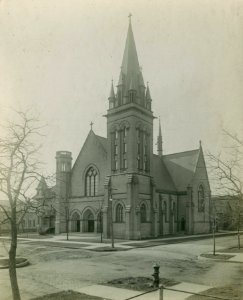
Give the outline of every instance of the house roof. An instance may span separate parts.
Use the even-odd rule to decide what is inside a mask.
[[[163,160],[167,169],[168,169],[176,188],[179,191],[185,191],[187,187],[191,182],[193,178],[194,173],[195,173],[199,156],[200,150],[201,149],[197,149],[195,150],[187,151],[173,154],[165,155],[163,156]]]

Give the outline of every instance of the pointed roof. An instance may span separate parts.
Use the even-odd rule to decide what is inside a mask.
[[[161,125],[161,121],[159,116],[159,137],[163,138],[162,137]]]
[[[113,79],[112,81],[110,93],[109,99],[114,99],[115,97],[114,87],[113,84]]]
[[[163,150],[162,143],[163,145],[162,136],[161,126],[160,117],[159,120],[159,134],[157,140],[157,151],[159,156],[162,156],[163,154]]]
[[[41,178],[36,189],[38,190],[47,189],[48,188],[45,180],[44,176],[41,176]]]
[[[124,52],[122,62],[120,74],[119,79],[118,86],[123,84],[126,86],[126,90],[130,89],[131,80],[133,80],[133,83],[134,89],[139,89],[139,86],[144,86],[144,82],[141,70],[139,64],[137,52],[133,33],[132,28],[131,20],[129,17],[129,23]]]
[[[125,75],[129,75],[132,73],[139,73],[140,71],[139,63],[137,53],[134,37],[132,29],[131,20],[129,22],[128,32],[127,35],[125,48],[123,56],[122,64],[121,68],[123,72]]]
[[[150,89],[149,90],[149,85],[147,84],[146,94],[146,98],[147,100],[151,100]]]

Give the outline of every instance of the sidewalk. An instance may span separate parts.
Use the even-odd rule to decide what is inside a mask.
[[[46,245],[58,246],[68,248],[84,248],[88,250],[99,251],[106,251],[111,249],[111,244],[109,239],[104,239],[102,244],[100,241],[100,236],[101,235],[97,234],[69,233],[69,240],[66,240],[66,234],[63,234],[43,237],[36,234],[36,237],[31,234],[29,235],[32,237],[18,236],[19,242],[24,243],[36,243]],[[193,240],[198,240],[212,237],[212,234],[201,234],[199,235],[185,235],[165,237],[153,239],[145,240],[121,240],[115,239],[115,248],[118,250],[127,250],[137,248],[141,248],[157,246],[165,244],[176,243]],[[232,235],[236,234],[236,232],[221,232],[216,234],[217,237],[223,236]],[[0,235],[0,239],[8,239],[8,237],[1,237]]]
[[[98,296],[105,299],[114,300],[125,300],[131,297],[138,296],[134,299],[143,300],[159,300],[159,290],[150,292],[143,294],[144,292],[118,288],[108,286],[100,285],[92,285],[90,286],[84,287],[77,290],[79,292],[94,296]],[[186,299],[192,295],[188,294],[191,292],[196,293],[200,293],[213,287],[208,286],[189,283],[183,282],[174,286],[173,285],[173,289],[179,291],[164,290],[163,292],[164,300],[182,300]],[[180,292],[182,290],[189,293]],[[140,294],[144,295],[139,296]]]

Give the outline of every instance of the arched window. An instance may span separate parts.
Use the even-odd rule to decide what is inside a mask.
[[[93,167],[90,167],[86,173],[85,180],[85,195],[88,196],[93,196],[97,195],[98,191],[98,174],[97,170]]]
[[[127,169],[127,128],[124,126],[123,130],[122,128],[120,135],[121,133],[121,152],[120,150],[121,156],[121,168],[123,169]]]
[[[119,203],[116,207],[116,222],[118,223],[122,223],[123,221],[123,206]]]
[[[164,202],[163,208],[164,214],[164,218],[167,223],[168,220],[168,215],[167,208],[167,204],[165,200]]]
[[[146,207],[144,203],[141,205],[140,211],[141,215],[141,223],[145,223],[147,221],[146,212]]]
[[[176,205],[174,201],[173,203],[173,212],[175,222],[177,219],[177,214]]]
[[[205,200],[204,189],[202,185],[200,185],[198,189],[198,210],[199,212],[203,212],[204,210],[205,204]]]

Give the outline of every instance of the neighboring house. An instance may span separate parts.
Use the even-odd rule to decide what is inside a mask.
[[[25,214],[22,221],[19,225],[18,227],[18,231],[19,233],[24,232],[32,232],[37,230],[38,224],[38,217],[35,209],[29,209]],[[1,207],[0,208],[0,234],[3,234],[10,233],[10,223],[9,219],[6,218],[6,215]],[[6,201],[0,201],[0,203],[11,216],[9,203],[6,199]],[[18,213],[16,217],[20,217],[21,214],[22,216],[22,211],[19,216]],[[18,209],[19,211],[19,207],[18,205]]]
[[[217,228],[219,230],[237,230],[238,228],[238,224],[241,231],[243,228],[243,203],[239,202],[239,200],[235,197],[224,195],[226,196],[212,196],[212,203],[214,215],[216,220]]]
[[[44,229],[55,228],[56,234],[66,231],[67,223],[70,230],[76,232],[98,232],[102,230],[105,237],[111,236],[111,221],[113,225],[114,236],[118,238],[135,239],[155,237],[182,232],[188,234],[205,233],[210,231],[210,189],[201,142],[198,149],[167,155],[163,155],[161,128],[160,123],[157,141],[157,154],[153,154],[153,122],[152,101],[149,86],[145,87],[142,73],[139,64],[131,23],[129,25],[125,48],[116,94],[112,83],[109,99],[109,108],[106,115],[107,123],[107,138],[101,137],[95,134],[92,127],[76,160],[72,167],[72,156],[70,151],[56,151],[56,183],[54,187],[48,188],[44,179],[40,182],[35,199],[46,202],[47,208],[40,219],[40,227]]]

